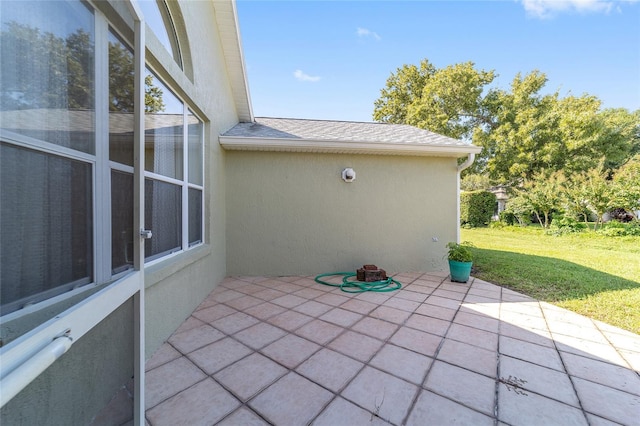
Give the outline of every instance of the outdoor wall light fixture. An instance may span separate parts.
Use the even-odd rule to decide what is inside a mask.
[[[356,179],[356,175],[355,171],[351,168],[345,168],[342,172],[342,178],[345,182],[349,183],[354,181]]]

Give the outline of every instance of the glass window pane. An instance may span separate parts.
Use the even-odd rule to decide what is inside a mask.
[[[203,185],[203,123],[189,111],[187,116],[188,124],[188,168],[189,182],[194,184]]]
[[[109,155],[111,161],[133,166],[134,128],[134,56],[131,50],[110,31],[108,44],[109,60]]]
[[[134,182],[133,174],[112,170],[111,175],[111,209],[112,231],[112,273],[118,273],[133,267],[133,259],[134,253],[133,238],[134,234],[133,229],[133,206],[134,198],[133,194]]]
[[[95,120],[94,101],[94,14],[80,2],[4,1],[0,2],[1,27],[0,38],[0,53],[2,51],[0,97],[0,127],[6,130],[55,144],[93,154],[95,150],[94,137]]]
[[[184,108],[182,102],[162,83],[152,74],[148,72],[145,79],[146,92],[145,99],[145,170],[177,179],[183,179],[183,148]]]
[[[91,282],[93,278],[92,201],[92,173],[90,164],[1,143],[0,148],[0,214],[2,218],[0,229],[0,277],[2,300],[0,316],[19,308],[26,304],[50,298],[67,290]]]
[[[145,21],[152,30],[155,35],[165,48],[172,56],[178,65],[182,66],[176,34],[166,3],[162,0],[139,0],[138,3],[140,5]]]
[[[194,188],[188,188],[188,197],[189,221],[188,225],[189,239],[188,241],[190,246],[203,242],[202,221],[202,191]]]
[[[151,230],[153,235],[151,239],[145,240],[145,254],[147,261],[181,249],[182,241],[182,201],[181,197],[182,189],[180,186],[150,179],[145,179],[145,228]]]

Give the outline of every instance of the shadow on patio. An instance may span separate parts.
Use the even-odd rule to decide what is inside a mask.
[[[359,425],[498,424],[638,424],[640,408],[640,337],[475,278],[469,284],[451,283],[445,274],[402,274],[393,277],[403,283],[402,289],[394,292],[349,294],[334,287],[320,285],[309,277],[229,277],[221,283],[147,363],[146,416],[149,425]]]

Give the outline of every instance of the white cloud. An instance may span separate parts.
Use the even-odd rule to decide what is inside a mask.
[[[567,12],[590,13],[609,13],[614,7],[614,1],[608,0],[522,0],[522,3],[528,15],[534,17],[542,19],[551,18],[560,13]]]
[[[356,33],[359,37],[363,38],[364,37],[369,37],[373,38],[378,41],[382,38],[375,32],[369,30],[369,29],[358,27]]]
[[[319,76],[311,76],[305,73],[301,70],[295,70],[293,74],[296,79],[300,81],[315,82],[319,81],[322,78]]]

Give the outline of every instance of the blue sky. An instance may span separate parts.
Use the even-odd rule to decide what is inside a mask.
[[[237,0],[237,6],[246,66],[255,116],[371,121],[374,104],[391,73],[404,64],[418,64],[425,57],[439,69],[457,63],[473,61],[478,69],[495,70],[499,75],[492,85],[507,88],[517,72],[525,74],[537,69],[548,76],[547,92],[559,91],[561,96],[589,94],[597,96],[606,108],[640,109],[640,4],[639,0],[623,1],[588,0],[458,1],[275,1]]]

